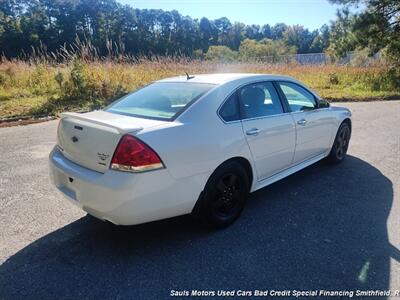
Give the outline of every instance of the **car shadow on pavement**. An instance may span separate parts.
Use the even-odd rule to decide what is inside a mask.
[[[392,183],[376,168],[364,161],[349,155],[342,164],[334,166],[321,162],[253,194],[240,219],[232,226],[224,230],[207,232],[195,224],[186,216],[142,225],[127,227],[114,227],[90,217],[84,217],[37,240],[12,256],[0,266],[0,299],[13,299],[22,297],[48,299],[53,298],[167,298],[172,290],[255,290],[377,290],[389,289],[390,275],[390,256],[399,261],[399,251],[389,244],[386,223],[393,199]]]

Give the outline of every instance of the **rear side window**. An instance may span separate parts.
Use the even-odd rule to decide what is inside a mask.
[[[182,82],[156,82],[134,92],[124,97],[110,105],[106,110],[106,111],[114,113],[138,117],[165,120],[172,120],[188,106],[216,85],[210,84]]]
[[[279,82],[280,88],[281,86],[282,91],[287,99],[289,105],[292,112],[300,111],[309,110],[316,108],[316,102],[315,98],[313,94],[302,87],[294,83],[286,82]]]
[[[240,120],[240,115],[237,98],[237,93],[235,92],[226,100],[224,104],[220,110],[220,115],[223,120],[227,122],[229,122],[233,121]]]
[[[251,84],[241,89],[239,92],[241,108],[246,119],[274,115],[283,113],[283,109],[278,95],[275,88],[271,82],[263,82],[259,83]]]

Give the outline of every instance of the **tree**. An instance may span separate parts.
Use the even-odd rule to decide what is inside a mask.
[[[201,43],[201,48],[203,52],[203,53],[207,52],[210,44],[213,33],[213,25],[210,21],[210,20],[204,17],[202,18],[201,18],[199,26]]]
[[[228,47],[224,46],[210,46],[205,56],[206,60],[215,60],[225,62],[230,62],[234,61],[237,57],[237,52],[232,50]]]
[[[318,34],[317,34],[312,42],[310,49],[311,54],[312,53],[317,53],[322,52],[329,47],[330,30],[328,25],[323,25],[319,30]]]
[[[286,44],[283,40],[278,40],[264,39],[258,42],[259,41],[249,39],[245,39],[241,44],[239,50],[239,58],[244,61],[259,60],[267,60],[276,61],[279,56],[295,54],[296,52],[295,47],[291,47]]]
[[[20,22],[20,18],[22,14],[23,8],[23,4],[16,0],[0,0],[0,53],[8,56],[19,52],[26,47],[23,33],[21,29]]]
[[[283,23],[276,23],[271,29],[272,40],[273,39],[278,40],[283,38],[283,34],[287,28],[287,25]]]
[[[351,15],[348,9],[341,10],[343,11],[338,11],[337,16],[337,20],[331,24],[330,33],[330,45],[328,49],[328,52],[332,53],[334,57],[340,58],[345,56],[347,52],[355,50],[357,43],[357,38],[354,32],[355,17]]]
[[[292,26],[288,26],[284,32],[283,35],[284,41],[285,41],[287,45],[296,47],[298,53],[309,53],[311,49],[311,45],[318,34],[318,31],[315,31],[311,32],[307,29],[300,25],[296,25]]]
[[[245,36],[250,39],[259,40],[262,38],[262,34],[260,30],[260,26],[258,25],[256,25],[252,24],[254,25],[249,25],[245,26]]]
[[[272,33],[271,26],[269,24],[265,24],[265,26],[264,24],[261,30],[262,38],[272,39]]]
[[[357,46],[362,47],[368,47],[373,52],[385,49],[391,58],[400,64],[400,0],[330,0],[330,2],[343,5],[347,8],[353,5],[358,5],[363,3],[365,7],[363,11],[354,15],[354,23],[352,27],[353,32],[356,38]]]
[[[240,22],[235,22],[229,31],[229,47],[234,50],[238,50],[239,47],[241,43],[245,36],[245,24],[244,24]]]
[[[228,18],[224,17],[214,20],[214,23],[218,31],[218,44],[221,45],[228,46],[229,48],[229,32],[231,29],[232,25]]]
[[[283,23],[279,23],[271,27],[268,23],[261,27],[257,25],[246,25],[239,22],[231,23],[229,19],[225,17],[214,20],[203,18],[199,20],[184,16],[177,11],[165,11],[157,9],[135,9],[128,5],[121,5],[118,0],[0,0],[0,53],[8,57],[26,57],[34,53],[39,49],[43,53],[52,55],[55,53],[61,60],[65,53],[65,49],[83,53],[87,58],[92,55],[102,57],[121,54],[150,56],[155,55],[185,55],[192,56],[195,50],[201,49],[203,54],[208,52],[210,46],[225,46],[232,50],[237,51],[245,39],[260,41],[264,39],[271,39],[283,43],[284,33],[289,31],[286,42],[291,49],[293,44],[302,52],[325,48],[327,43],[315,38],[313,42],[308,41],[316,34],[303,28],[294,30]],[[225,48],[218,48],[212,51],[227,52]]]

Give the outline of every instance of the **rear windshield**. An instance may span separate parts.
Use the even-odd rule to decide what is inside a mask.
[[[106,111],[126,115],[140,117],[165,120],[172,120],[184,110],[188,106],[216,85],[210,84],[182,82],[175,83],[171,82],[156,82],[123,97],[106,108]]]

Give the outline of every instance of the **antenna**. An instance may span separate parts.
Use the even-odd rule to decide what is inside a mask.
[[[195,76],[190,76],[186,71],[185,73],[188,81],[189,80],[195,78]]]

